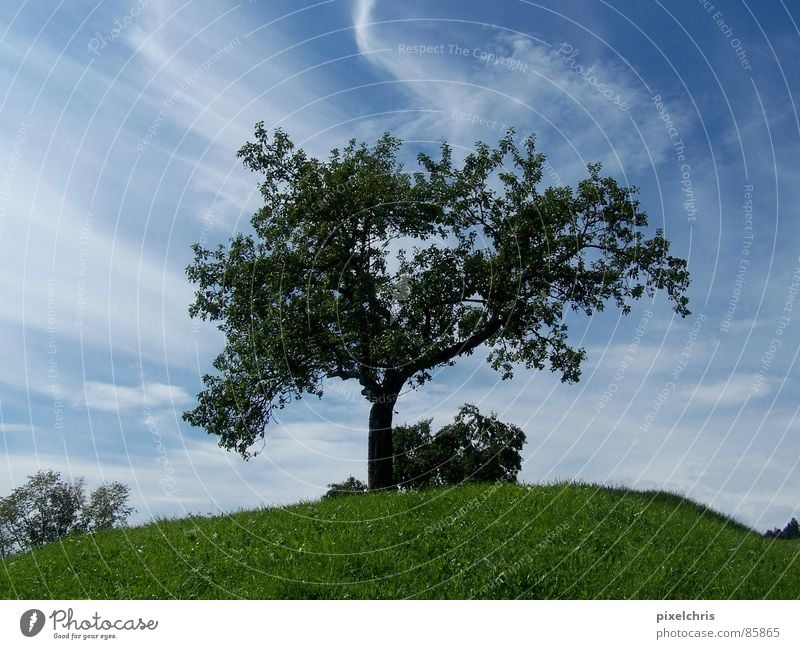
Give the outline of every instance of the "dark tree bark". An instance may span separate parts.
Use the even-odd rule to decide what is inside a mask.
[[[388,395],[380,395],[374,400],[370,411],[368,445],[368,490],[388,489],[394,486],[393,471],[393,455],[392,428],[393,408],[395,399]]]

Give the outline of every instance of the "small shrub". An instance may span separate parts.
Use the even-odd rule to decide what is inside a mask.
[[[787,540],[800,539],[800,523],[793,517],[788,524],[782,530],[778,528],[766,531],[764,535],[769,538],[783,539]]]
[[[334,483],[327,485],[329,489],[323,497],[326,498],[332,498],[363,493],[367,491],[367,485],[351,475],[348,479],[340,483]]]

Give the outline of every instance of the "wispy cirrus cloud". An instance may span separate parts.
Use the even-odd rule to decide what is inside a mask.
[[[191,401],[191,397],[182,387],[157,383],[149,383],[136,387],[132,387],[93,381],[87,381],[84,386],[86,406],[91,409],[109,412],[123,412],[138,408],[146,407],[154,409],[159,408],[185,405]]]
[[[469,146],[477,139],[492,141],[503,135],[502,124],[533,130],[564,183],[584,174],[586,163],[603,159],[609,169],[636,175],[670,156],[670,144],[651,102],[653,93],[626,63],[597,58],[596,49],[585,52],[582,45],[546,40],[507,26],[474,20],[451,21],[430,19],[421,3],[399,6],[367,0],[358,0],[354,7],[355,40],[362,52],[373,51],[368,60],[385,75],[399,82],[399,89],[413,105],[436,106],[440,114],[426,114],[410,125],[407,118],[399,129]],[[676,100],[670,105],[671,115],[688,132],[693,126],[690,107]],[[436,47],[435,51],[419,52],[413,48]]]

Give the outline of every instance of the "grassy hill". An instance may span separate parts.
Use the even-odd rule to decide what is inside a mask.
[[[800,543],[766,539],[745,526],[684,498],[661,492],[643,492],[573,484],[545,486],[476,485],[403,494],[366,494],[221,516],[163,520],[140,527],[72,537],[30,553],[9,557],[0,566],[0,598],[410,598],[800,598]]]

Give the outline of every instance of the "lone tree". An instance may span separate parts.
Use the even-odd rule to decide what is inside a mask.
[[[370,490],[393,485],[392,417],[401,391],[421,386],[432,378],[432,371],[486,345],[488,362],[507,380],[518,366],[556,371],[564,382],[577,382],[586,350],[569,346],[564,312],[570,309],[591,315],[611,301],[627,315],[631,301],[664,289],[680,316],[688,315],[686,260],[671,256],[661,229],[650,239],[642,232],[648,221],[634,197],[636,191],[600,175],[601,165],[589,165],[587,178],[576,186],[539,189],[544,161],[530,135],[519,149],[510,130],[494,149],[480,141],[460,166],[453,163],[451,146],[442,143],[438,159],[419,153],[420,172],[407,173],[397,159],[401,141],[387,133],[372,147],[352,141],[342,150],[334,149],[326,161],[310,157],[279,129],[271,135],[258,123],[254,140],[237,153],[249,169],[260,174],[264,206],[251,218],[252,232],[235,235],[227,248],[208,249],[194,244],[195,259],[186,272],[198,289],[190,315],[218,322],[227,343],[213,364],[218,373],[202,377],[206,387],[184,419],[220,437],[220,445],[250,458],[274,412],[306,394],[322,396],[326,379],[357,380],[369,402],[368,483]]]

